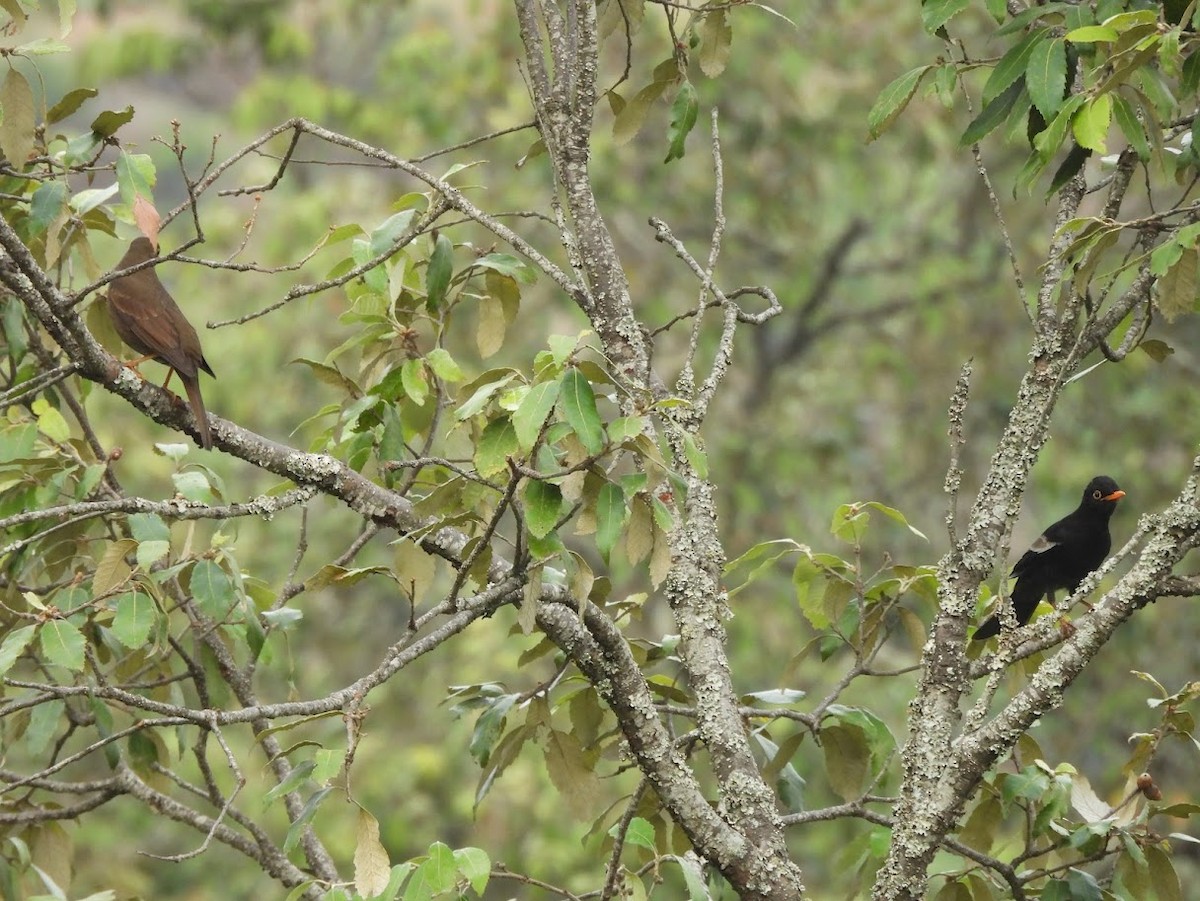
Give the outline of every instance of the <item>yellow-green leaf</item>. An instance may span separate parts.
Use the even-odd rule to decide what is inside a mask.
[[[40,637],[42,651],[50,663],[66,667],[74,673],[83,670],[85,640],[82,634],[75,625],[64,619],[54,619],[43,624]]]
[[[365,898],[370,898],[380,895],[387,888],[390,877],[390,861],[386,850],[380,841],[378,821],[367,811],[360,807],[358,812],[354,856],[354,881],[356,891]]]
[[[1102,94],[1087,103],[1076,112],[1072,122],[1073,133],[1080,146],[1098,153],[1105,153],[1107,135],[1111,121],[1113,100],[1111,94]]]
[[[0,88],[0,107],[3,111],[3,119],[0,123],[0,150],[18,172],[22,168],[33,150],[35,139],[35,116],[33,92],[25,76],[14,68],[10,68]]]

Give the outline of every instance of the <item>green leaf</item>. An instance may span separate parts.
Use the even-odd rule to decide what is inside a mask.
[[[439,347],[432,350],[425,356],[430,367],[437,376],[444,381],[451,382],[458,382],[464,380],[464,375],[460,367],[447,350]]]
[[[563,511],[563,499],[561,489],[556,485],[542,480],[530,480],[525,487],[524,495],[526,524],[531,534],[537,538],[543,538],[551,532],[557,523]]]
[[[513,279],[527,285],[534,285],[537,280],[537,270],[527,263],[514,255],[505,253],[490,253],[473,261],[472,266],[490,270]]]
[[[31,408],[37,419],[38,431],[55,443],[65,443],[70,437],[70,428],[62,414],[43,397],[34,401]]]
[[[696,91],[691,82],[684,79],[672,104],[668,132],[669,148],[664,162],[668,163],[685,155],[685,140],[696,123],[698,112],[698,100]]]
[[[635,816],[630,822],[625,832],[625,842],[630,845],[644,848],[652,852],[656,852],[655,832],[651,823],[644,818]],[[620,823],[611,827],[608,834],[614,838],[619,835]]]
[[[1118,39],[1119,35],[1115,29],[1104,25],[1091,25],[1072,30],[1065,35],[1065,40],[1074,43],[1114,42]]]
[[[1116,93],[1113,97],[1113,114],[1117,123],[1129,144],[1135,151],[1140,161],[1145,162],[1150,159],[1150,149],[1145,132],[1132,106],[1126,98]]]
[[[425,372],[425,362],[418,358],[406,360],[401,369],[401,383],[407,396],[418,406],[423,406],[429,395],[429,385]]]
[[[1111,94],[1103,94],[1088,102],[1076,113],[1072,121],[1073,133],[1080,146],[1098,153],[1105,153],[1107,133],[1111,122],[1113,102]]]
[[[290,853],[297,845],[305,829],[314,817],[322,801],[334,788],[330,786],[319,789],[309,798],[297,819],[293,821],[286,835],[283,850],[285,854]],[[310,761],[304,762],[311,765]]]
[[[156,620],[157,608],[150,596],[140,591],[134,590],[123,594],[115,599],[116,615],[112,623],[112,632],[122,644],[131,649],[137,649],[145,643]]]
[[[156,171],[152,158],[146,154],[132,154],[122,151],[116,162],[116,174],[122,200],[126,205],[132,205],[138,196],[152,200],[153,188],[156,183]]]
[[[477,895],[483,896],[490,878],[491,862],[486,852],[481,849],[472,847],[453,850],[453,856],[458,872],[471,886]]]
[[[37,624],[31,624],[13,630],[8,633],[0,644],[0,677],[4,676],[12,667],[16,661],[24,652],[34,638],[37,628]]]
[[[64,619],[55,619],[44,622],[40,637],[42,650],[50,663],[63,666],[73,672],[79,672],[83,670],[85,641],[84,636],[75,625]]]
[[[224,569],[212,560],[200,560],[192,569],[190,581],[190,589],[201,610],[209,617],[219,622],[224,622],[237,602],[232,581]]]
[[[559,394],[561,383],[557,379],[532,386],[512,416],[512,421],[520,447],[525,450],[531,449],[547,417],[553,409]]]
[[[699,446],[691,433],[685,432],[683,436],[685,457],[697,476],[702,479],[707,479],[708,475],[707,455]]]
[[[868,131],[870,141],[878,138],[892,123],[906,107],[917,89],[923,77],[934,67],[929,65],[924,65],[913,69],[896,78],[882,90],[868,114]]]
[[[68,117],[78,110],[87,100],[98,96],[98,90],[94,88],[76,88],[66,94],[46,112],[46,124],[54,124]]]
[[[1180,880],[1175,868],[1171,857],[1158,845],[1146,845],[1145,850],[1150,876],[1150,880],[1154,890],[1153,897],[1159,901],[1183,901],[1183,897]]]
[[[508,470],[507,457],[518,455],[519,445],[511,420],[507,415],[488,422],[476,445],[474,455],[475,468],[479,475],[485,478],[491,478]]]
[[[625,518],[626,506],[623,491],[616,485],[608,481],[600,490],[596,504],[596,537],[597,545],[603,557],[607,560],[620,535]]]
[[[922,4],[922,25],[928,33],[934,34],[955,16],[964,10],[969,6],[970,0],[926,0]]]
[[[1024,77],[1015,81],[1001,94],[985,106],[976,118],[970,123],[960,139],[960,144],[966,146],[976,143],[1004,122],[1016,103],[1024,87]]]
[[[306,759],[297,764],[290,772],[284,780],[273,787],[263,796],[261,803],[263,810],[267,808],[282,796],[298,789],[309,777],[315,768],[315,762]]]
[[[983,90],[982,103],[988,104],[1008,88],[1019,78],[1026,75],[1032,53],[1039,45],[1047,40],[1048,30],[1043,28],[1033,31],[1010,49],[1000,60],[992,72]]]
[[[603,449],[605,436],[603,426],[597,411],[596,399],[590,383],[577,368],[571,367],[563,374],[559,402],[563,417],[572,428],[589,454],[596,455]]]
[[[406,209],[392,215],[373,230],[369,237],[369,258],[377,257],[394,247],[407,231],[416,215],[416,209]]]
[[[453,245],[444,234],[439,234],[436,240],[434,250],[429,259],[426,274],[426,307],[429,312],[435,312],[445,300],[451,279],[453,263]]]
[[[34,192],[30,201],[29,227],[31,236],[43,234],[55,220],[66,210],[69,191],[66,183],[58,181],[48,181],[40,185]]]
[[[1066,59],[1065,44],[1059,39],[1049,39],[1037,43],[1030,52],[1026,73],[1026,85],[1033,103],[1049,123],[1063,104],[1066,81]]]

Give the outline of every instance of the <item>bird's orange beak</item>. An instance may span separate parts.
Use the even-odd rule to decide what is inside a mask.
[[[1126,493],[1122,490],[1119,489],[1101,498],[1104,501],[1112,501],[1114,502],[1124,497]]]

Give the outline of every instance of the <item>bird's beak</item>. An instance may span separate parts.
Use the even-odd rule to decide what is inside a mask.
[[[1119,489],[1101,498],[1101,500],[1114,502],[1124,497],[1126,493],[1122,490]]]

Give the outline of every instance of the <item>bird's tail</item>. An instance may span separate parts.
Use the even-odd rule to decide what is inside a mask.
[[[1029,622],[1043,595],[1040,585],[1026,574],[1019,578],[1011,593],[1010,598],[1018,624],[1023,625]],[[983,640],[999,634],[1001,626],[1000,614],[997,612],[978,627],[972,636],[972,640]]]
[[[212,449],[212,441],[210,428],[198,381],[198,375],[186,377],[180,372],[180,377],[184,385],[196,423],[201,447],[207,450]]]

